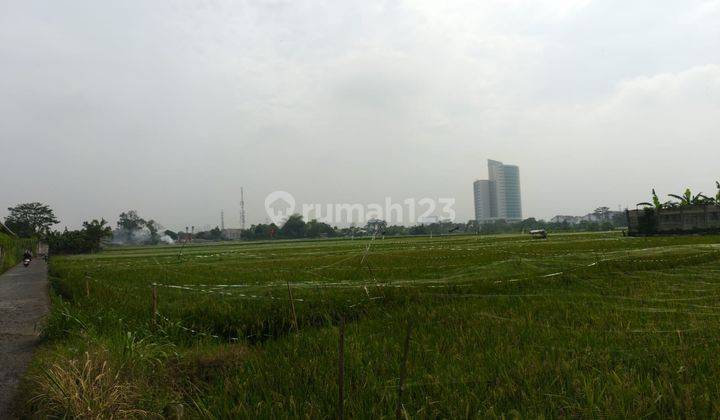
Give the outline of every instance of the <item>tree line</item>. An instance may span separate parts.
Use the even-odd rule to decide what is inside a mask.
[[[49,205],[36,202],[21,204],[8,208],[9,214],[5,219],[5,225],[20,237],[42,239],[49,244],[51,252],[56,254],[97,253],[106,243],[150,245],[166,242],[183,242],[191,240],[221,241],[239,238],[230,238],[218,227],[202,232],[174,231],[165,229],[155,220],[142,218],[135,209],[120,213],[115,230],[103,218],[83,222],[81,230],[51,230],[59,222]],[[240,240],[257,240],[352,237],[376,235],[383,236],[523,233],[535,229],[542,229],[559,232],[608,230],[625,225],[624,217],[600,217],[600,221],[582,221],[577,224],[548,222],[531,218],[516,222],[497,220],[480,224],[473,220],[463,223],[446,221],[412,226],[388,225],[386,221],[374,219],[361,226],[338,227],[313,219],[306,222],[301,214],[292,214],[279,226],[274,223],[254,225],[240,232]],[[600,208],[594,213],[602,215],[605,208]]]

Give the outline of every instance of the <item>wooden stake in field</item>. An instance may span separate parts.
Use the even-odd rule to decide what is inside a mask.
[[[89,276],[89,275],[86,274],[85,277],[85,292],[86,298],[89,298],[90,296]]]
[[[289,295],[289,299],[293,318],[293,322],[295,330],[297,331],[299,330],[297,318],[291,289],[290,284],[288,279],[287,282],[287,286]]]
[[[396,411],[396,417],[398,420],[402,418],[403,411],[402,396],[404,388],[404,384],[406,376],[407,362],[409,351],[410,338],[412,326],[412,322],[409,322],[407,328],[404,344],[403,355],[400,368],[400,373],[398,387],[398,391]]]
[[[158,300],[157,287],[156,283],[153,283],[152,288],[152,322],[153,328],[157,328],[157,316],[158,310],[157,308],[158,304]]]
[[[338,419],[343,420],[344,416],[344,353],[344,344],[345,328],[344,317],[341,317],[339,323],[339,331],[338,354]]]

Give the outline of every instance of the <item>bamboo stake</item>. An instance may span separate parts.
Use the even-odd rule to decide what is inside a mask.
[[[339,323],[339,331],[338,354],[338,420],[344,420],[344,382],[345,384],[344,375],[344,341],[345,331],[344,317],[341,317]]]
[[[90,297],[90,295],[89,276],[86,273],[85,280],[85,294],[88,299]]]
[[[398,386],[398,392],[396,412],[396,419],[401,420],[403,411],[402,397],[406,375],[408,354],[409,354],[410,335],[411,335],[412,324],[413,323],[409,322],[407,328],[404,345],[403,356],[400,368],[400,374]]]
[[[157,287],[155,283],[153,283],[152,288],[152,322],[153,328],[157,328],[157,312],[158,300]]]
[[[294,326],[296,331],[299,331],[297,318],[294,303],[292,293],[290,285],[289,280],[287,280],[287,285],[292,313]]]

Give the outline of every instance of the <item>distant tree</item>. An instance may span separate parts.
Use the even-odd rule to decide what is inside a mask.
[[[195,239],[199,239],[213,241],[218,241],[223,239],[223,234],[220,228],[217,226],[211,230],[198,232],[194,236]]]
[[[100,250],[101,244],[104,239],[112,237],[112,228],[107,225],[107,221],[104,219],[99,220],[94,219],[90,222],[83,222],[84,233],[90,252],[96,252]]]
[[[335,229],[327,223],[316,221],[318,220],[314,219],[306,223],[305,228],[305,236],[309,237],[314,238],[322,236],[335,236]]]
[[[269,224],[262,224],[254,225],[248,230],[243,232],[243,237],[247,239],[271,239],[279,230],[278,226],[273,223]]]
[[[165,235],[169,237],[174,241],[177,241],[178,239],[178,234],[175,232],[171,230],[166,230],[162,233]]]
[[[62,254],[74,254],[96,252],[100,250],[103,240],[112,236],[112,230],[104,219],[98,220],[95,219],[90,222],[83,222],[83,230],[73,230],[71,231],[66,228],[63,232],[50,232],[46,235],[46,239],[50,247],[51,253]]]
[[[387,222],[383,220],[377,219],[372,219],[367,222],[365,228],[368,234],[381,234],[385,230],[387,226]]]
[[[422,224],[419,225],[411,226],[408,232],[410,235],[424,235],[429,233],[430,232],[429,228]]]
[[[595,209],[593,213],[598,221],[608,221],[609,219],[610,210],[608,207],[602,206],[604,207],[599,207]]]
[[[305,223],[303,220],[303,216],[299,214],[292,214],[283,225],[280,230],[280,235],[287,238],[299,238],[304,236],[305,232]]]
[[[537,229],[543,229],[544,227],[544,223],[542,223],[538,222],[535,218],[527,218],[518,223],[520,224],[519,225],[521,232],[529,232],[530,230]]]
[[[126,212],[122,212],[119,216],[119,219],[117,223],[118,228],[121,230],[126,237],[128,241],[132,241],[135,233],[143,229],[146,225],[146,221],[139,216],[135,210],[130,210]]]
[[[145,222],[145,226],[149,232],[149,237],[148,242],[151,244],[155,244],[159,243],[160,239],[160,235],[158,233],[163,227],[158,223],[152,219]]]
[[[210,234],[209,236],[211,240],[219,240],[223,239],[223,235],[221,230],[217,225],[215,228],[211,229],[209,233]]]
[[[627,217],[625,213],[626,212],[614,212],[611,219],[611,224],[615,227],[623,227],[627,226]]]
[[[408,234],[408,230],[405,226],[393,225],[392,226],[388,226],[385,230],[385,235],[388,236],[395,236],[406,235]]]
[[[5,225],[20,237],[29,237],[37,235],[45,235],[49,233],[50,227],[60,222],[55,216],[53,210],[47,205],[37,202],[19,204],[8,208],[9,214],[5,219]]]

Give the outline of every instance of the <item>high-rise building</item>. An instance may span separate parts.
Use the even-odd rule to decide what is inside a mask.
[[[493,160],[488,160],[488,166],[489,180],[476,180],[473,185],[474,189],[475,219],[481,223],[487,221],[502,219],[510,221],[522,220],[522,214],[519,169],[516,165],[506,165],[501,162]]]
[[[493,216],[492,211],[492,206],[489,199],[491,197],[490,190],[490,180],[478,180],[473,183],[474,190],[475,220],[479,221],[492,219]]]

